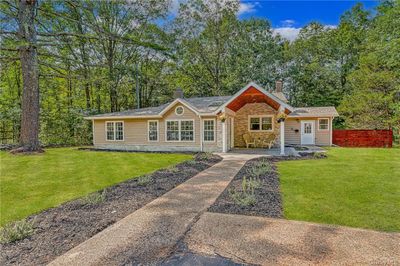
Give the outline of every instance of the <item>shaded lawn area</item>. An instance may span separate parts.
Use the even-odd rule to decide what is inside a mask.
[[[128,179],[152,172],[158,169],[172,166],[193,157],[187,154],[130,153],[122,152],[103,152],[78,150],[74,148],[48,148],[44,154],[34,155],[12,155],[6,152],[0,152],[0,224],[3,225],[7,222],[20,219],[45,209],[56,206],[66,201],[77,198]]]
[[[278,163],[278,170],[280,174],[281,188],[283,194],[284,216],[289,219],[341,225],[388,231],[400,231],[400,149],[360,148],[330,148],[328,152],[328,158],[316,160],[283,161]]]

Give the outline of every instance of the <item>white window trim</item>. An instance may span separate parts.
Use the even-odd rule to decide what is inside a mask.
[[[330,125],[329,118],[318,118],[318,131],[330,131]],[[328,121],[327,125],[327,129],[320,129],[320,120],[326,120]]]
[[[167,119],[169,120],[165,120],[165,125],[164,123],[165,131],[165,142],[178,142],[187,143],[191,143],[195,142],[195,137],[196,133],[195,128],[195,120],[193,119]],[[181,122],[184,121],[192,121],[193,123],[193,140],[191,141],[184,140],[183,142],[181,139]],[[168,140],[167,137],[167,122],[170,121],[178,121],[179,135],[179,140]]]
[[[203,130],[202,128],[203,141],[207,143],[215,143],[216,141],[216,119],[214,118],[210,118],[212,119],[204,119],[202,120],[202,124]],[[204,130],[205,132],[204,127],[205,129],[204,124],[205,121],[213,121],[214,123],[214,129],[213,131],[214,139],[213,141],[205,140],[204,137],[205,137]]]
[[[175,114],[178,116],[182,116],[184,114],[185,110],[183,106],[180,105],[176,107],[175,110]],[[178,108],[182,108],[182,110],[183,110],[181,114],[178,114],[177,111]]]
[[[147,138],[148,142],[159,142],[159,120],[148,120],[147,127]],[[157,122],[157,140],[150,140],[149,131],[150,133],[150,122]]]
[[[125,128],[124,121],[105,121],[105,140],[111,142],[123,142],[125,139]],[[122,140],[116,140],[116,126],[115,126],[117,122],[121,122],[122,124],[123,129],[122,131],[123,133],[122,138],[123,136]],[[114,133],[114,140],[108,140],[107,135],[107,123],[113,123]]]
[[[273,132],[274,130],[275,124],[274,120],[274,116],[272,115],[249,115],[248,118],[248,131],[251,132]],[[262,118],[266,118],[264,117],[270,117],[271,119],[272,125],[272,129],[270,130],[261,130],[262,126]],[[251,118],[259,118],[260,120],[260,130],[251,130],[251,122],[250,124]]]

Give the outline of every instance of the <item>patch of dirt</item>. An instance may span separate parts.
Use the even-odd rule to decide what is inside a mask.
[[[283,218],[282,202],[279,184],[279,178],[272,160],[266,157],[262,157],[248,161],[237,174],[228,186],[209,209],[209,211],[214,212],[235,214],[254,215],[258,215],[279,218]],[[254,205],[246,206],[241,206],[235,203],[230,194],[231,189],[241,190],[242,182],[244,176],[249,177],[249,171],[257,162],[262,160],[265,160],[269,162],[271,166],[271,170],[268,174],[260,176],[260,180],[262,184],[261,187],[255,189],[256,202]]]
[[[57,257],[86,240],[107,227],[138,209],[204,170],[221,161],[221,157],[214,155],[207,155],[199,154],[195,156],[195,160],[179,164],[173,168],[159,170],[151,174],[151,178],[150,182],[144,185],[140,185],[137,178],[131,179],[106,189],[106,197],[103,202],[95,204],[86,204],[80,199],[74,200],[63,204],[55,208],[49,209],[38,214],[30,216],[28,220],[35,220],[35,232],[31,237],[9,244],[0,245],[1,254],[0,265],[8,265],[12,264],[23,265],[43,265],[48,263]]]
[[[248,161],[242,168],[212,206],[207,210],[211,212],[246,215],[263,216],[275,218],[283,218],[283,213],[282,200],[280,190],[280,183],[275,162],[285,160],[300,160],[314,158],[308,154],[304,157],[278,157],[274,158],[262,157],[251,160]],[[267,174],[260,176],[260,180],[262,184],[261,187],[255,189],[254,192],[256,199],[256,203],[253,205],[245,206],[241,206],[235,203],[231,196],[230,191],[234,189],[237,190],[241,190],[242,186],[242,181],[244,176],[249,177],[249,171],[257,162],[263,160],[270,162],[271,167],[271,171]]]

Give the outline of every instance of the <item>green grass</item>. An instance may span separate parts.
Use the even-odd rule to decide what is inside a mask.
[[[75,148],[55,148],[46,150],[45,154],[33,155],[12,155],[6,152],[0,152],[0,225],[23,218],[29,215],[60,204],[66,201],[77,198],[128,179],[153,172],[158,169],[168,167],[192,158],[192,155],[176,154],[137,153],[80,151]]]
[[[317,160],[283,161],[278,163],[283,197],[284,213],[286,218],[290,219],[342,225],[387,231],[400,231],[400,149],[360,148],[333,148],[328,150],[328,158]]]

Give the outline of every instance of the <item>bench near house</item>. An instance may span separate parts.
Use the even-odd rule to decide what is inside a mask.
[[[235,147],[246,147],[246,141],[251,143],[248,147],[261,147],[273,138],[274,147],[280,147],[280,153],[284,154],[284,145],[312,145],[327,146],[332,145],[332,120],[339,115],[334,107],[314,107],[298,108],[290,106],[282,92],[282,82],[278,81],[274,92],[268,92],[260,86],[252,82],[232,96],[225,96],[184,98],[182,91],[177,91],[175,101],[155,107],[137,109],[91,116],[85,118],[93,121],[93,143],[96,149],[110,149],[146,151],[195,151],[226,152]]]

